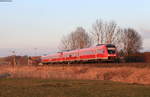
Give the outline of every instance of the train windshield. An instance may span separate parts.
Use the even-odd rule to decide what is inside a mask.
[[[108,50],[108,54],[115,54],[116,53],[116,49],[115,45],[111,44],[107,44],[106,46]]]
[[[108,48],[108,53],[111,54],[115,54],[116,53],[116,49],[114,48]]]

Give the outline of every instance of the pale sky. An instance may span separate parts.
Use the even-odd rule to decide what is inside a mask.
[[[1,43],[0,50],[0,56],[10,55],[12,50],[16,50],[17,53],[23,55],[40,55],[51,52],[56,51],[59,44],[62,36],[67,34],[76,29],[76,27],[81,26],[85,28],[87,32],[91,30],[92,25],[96,19],[102,19],[107,21],[114,20],[119,26],[124,27],[131,27],[137,30],[142,35],[144,44],[143,46],[145,51],[150,51],[150,0],[12,0],[12,2],[0,2],[0,45]],[[35,48],[37,48],[36,50],[35,52]]]

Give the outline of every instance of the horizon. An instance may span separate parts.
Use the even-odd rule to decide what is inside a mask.
[[[58,51],[58,47],[62,36],[66,35],[71,32],[75,30],[76,27],[81,26],[86,29],[87,33],[91,31],[92,25],[97,19],[101,19],[105,21],[108,21],[112,20],[116,22],[120,27],[125,28],[130,27],[128,28],[133,28],[138,31],[141,35],[143,39],[143,51],[150,51],[150,27],[149,29],[150,21],[150,5],[149,7],[150,1],[148,0],[134,0],[130,1],[128,0],[124,1],[114,0],[116,1],[100,0],[85,0],[79,1],[81,0],[71,1],[66,0],[60,1],[57,0],[53,1],[32,1],[20,0],[22,1],[16,0],[12,0],[12,2],[0,2],[0,10],[1,14],[0,19],[0,40],[1,38],[0,45],[1,43],[0,52],[0,56],[7,56],[12,54],[11,51],[15,50],[17,54],[22,55],[42,55]]]

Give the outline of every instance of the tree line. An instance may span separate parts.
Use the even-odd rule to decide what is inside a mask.
[[[112,21],[106,21],[99,19],[97,19],[93,24],[91,28],[92,28],[92,31],[88,32],[82,27],[78,27],[73,31],[67,35],[62,37],[62,38],[60,42],[59,49],[62,50],[72,50],[86,48],[94,45],[101,44],[112,44],[116,45],[118,52],[120,56],[128,56],[131,54],[139,53],[142,48],[142,38],[141,36],[135,29],[131,28],[122,28],[119,26],[118,26],[116,22]]]

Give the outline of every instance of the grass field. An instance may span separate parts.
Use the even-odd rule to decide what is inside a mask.
[[[92,66],[84,64],[81,66],[74,64],[74,66],[63,66],[59,65],[49,66],[14,66],[16,67],[8,66],[0,66],[0,78],[31,78],[50,79],[57,79],[62,80],[66,79],[71,80],[109,80],[119,82],[131,83],[135,83],[147,85],[150,85],[150,69],[149,64],[145,64],[144,66],[141,62],[141,64],[135,64],[136,67],[132,67],[127,64],[113,64],[110,66],[108,66],[112,64],[97,64],[99,66]],[[117,65],[123,65],[121,66],[115,66]],[[142,65],[145,67],[140,67]]]
[[[129,84],[114,82],[108,81],[90,80],[63,80],[37,79],[33,79],[17,78],[15,79],[10,78],[6,79],[0,79],[0,97],[150,97],[150,86],[147,86],[135,84]]]

